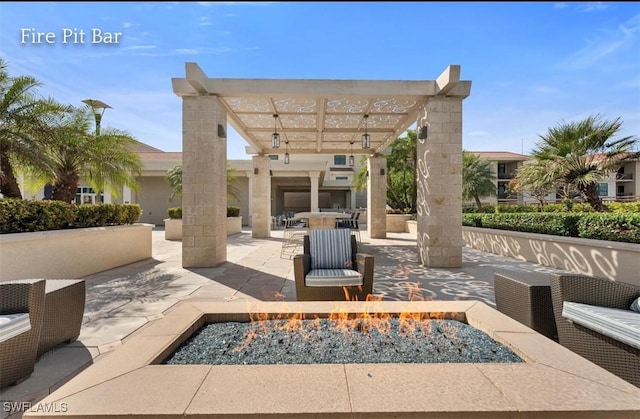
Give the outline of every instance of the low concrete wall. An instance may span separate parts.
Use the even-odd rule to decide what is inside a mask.
[[[410,214],[386,214],[386,232],[406,232],[407,230],[406,221],[410,220],[411,216]]]
[[[165,240],[182,240],[182,219],[164,219],[165,229]],[[242,216],[238,217],[227,217],[227,236],[240,233],[242,230]]]
[[[64,278],[75,279],[152,257],[152,232],[153,224],[135,224],[130,225],[63,230],[57,230],[28,233],[4,234],[0,236],[0,281],[29,278]]]
[[[471,227],[464,226],[462,231],[465,244],[469,247],[483,251],[573,272],[640,285],[640,245],[636,244],[597,240],[576,238]]]

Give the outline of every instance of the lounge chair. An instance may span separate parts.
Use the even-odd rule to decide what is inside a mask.
[[[358,253],[356,237],[351,234],[350,229],[319,229],[311,230],[303,239],[303,249],[304,253],[294,256],[294,272],[296,287],[296,296],[298,301],[348,300],[365,301],[372,293],[374,258],[370,254]]]
[[[34,280],[30,281],[20,280],[21,281],[0,282],[0,388],[15,384],[30,375],[34,370],[43,322],[45,306],[45,280]]]

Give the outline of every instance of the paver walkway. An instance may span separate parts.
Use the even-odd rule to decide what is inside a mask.
[[[125,339],[181,300],[190,298],[214,301],[250,300],[277,301],[295,301],[292,255],[296,249],[282,255],[283,230],[274,230],[270,239],[253,239],[249,229],[228,238],[227,263],[217,268],[184,269],[181,265],[181,241],[165,241],[162,227],[153,230],[153,258],[85,277],[87,289],[84,321],[78,341],[52,350],[40,358],[32,375],[17,385],[0,390],[0,401],[12,401],[37,403],[83,369],[120,345]],[[560,272],[555,269],[482,252],[467,248],[463,248],[463,267],[455,269],[424,268],[418,264],[416,241],[409,233],[388,233],[387,239],[370,239],[363,231],[360,251],[373,254],[375,259],[374,294],[385,300],[459,300],[478,299],[494,307],[493,286],[493,272],[498,271],[519,271]],[[20,418],[20,413],[9,415],[0,403],[0,417]]]

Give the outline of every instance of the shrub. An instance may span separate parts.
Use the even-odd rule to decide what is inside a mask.
[[[182,219],[182,207],[172,207],[168,209],[168,214],[170,219]],[[227,206],[227,217],[238,217],[240,212],[240,208],[238,207],[229,206],[228,208]]]
[[[613,214],[609,213],[593,213],[591,214],[584,214],[580,219],[578,223],[578,231],[579,237],[602,240],[608,240],[620,242],[636,243],[640,243],[640,214],[626,213]]]
[[[556,235],[562,236],[577,237],[577,222],[580,216],[575,214],[545,213],[503,213],[499,214],[486,214],[478,215],[479,219],[470,221],[481,225],[474,225],[480,227],[525,232]]]
[[[611,202],[611,203],[604,204],[614,213],[640,213],[640,202]]]
[[[168,214],[170,219],[182,219],[182,207],[170,207],[172,208],[168,208]]]
[[[0,203],[0,233],[3,234],[91,227],[127,224],[132,224],[138,221],[141,214],[141,208],[134,204],[101,204],[76,206],[59,201],[40,201],[9,199],[2,199]]]

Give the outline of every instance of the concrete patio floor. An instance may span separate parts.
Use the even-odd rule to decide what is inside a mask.
[[[86,277],[87,292],[84,321],[78,341],[57,348],[43,355],[39,360],[32,375],[21,383],[1,390],[0,401],[37,403],[81,371],[137,334],[144,325],[151,321],[164,317],[163,313],[181,300],[217,302],[234,301],[295,301],[292,255],[297,250],[281,255],[283,230],[274,230],[270,239],[253,239],[249,230],[228,237],[228,262],[217,268],[185,269],[181,267],[181,241],[165,241],[163,227],[153,230],[153,258]],[[463,267],[458,269],[437,269],[421,267],[417,262],[416,239],[407,233],[388,233],[387,239],[370,239],[363,231],[360,251],[373,254],[375,259],[374,294],[384,301],[450,300],[478,300],[495,307],[493,292],[493,275],[495,271],[527,272],[560,272],[554,269],[465,248],[463,252]],[[8,412],[4,407],[0,412],[3,417],[20,418],[21,412]]]

